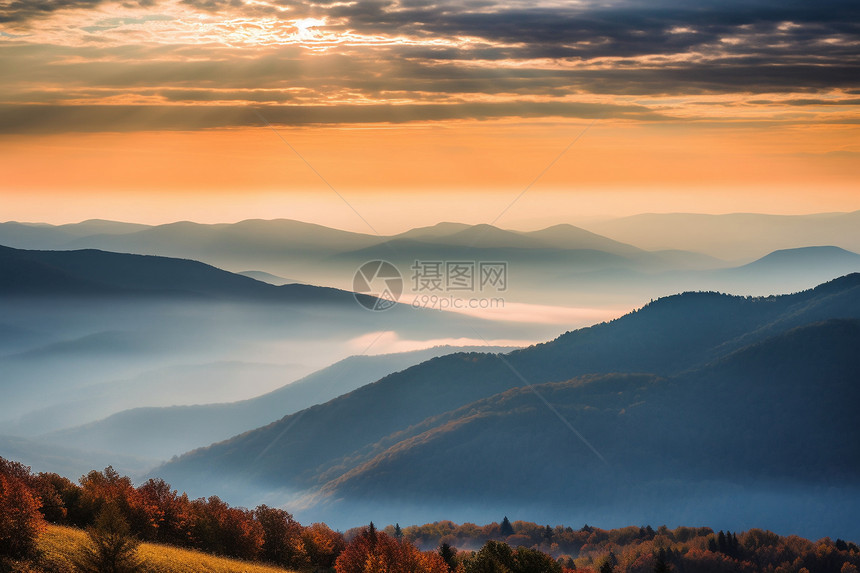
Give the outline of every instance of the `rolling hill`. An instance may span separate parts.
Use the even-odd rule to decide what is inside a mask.
[[[800,327],[741,349],[695,371],[669,378],[640,374],[608,374],[579,377],[571,381],[516,388],[467,405],[383,439],[373,447],[377,453],[323,488],[331,496],[368,500],[427,499],[469,502],[505,498],[514,503],[525,491],[546,501],[564,494],[579,504],[634,477],[643,482],[664,479],[667,474],[684,480],[727,479],[732,480],[817,482],[838,485],[853,484],[860,472],[860,460],[844,455],[846,448],[860,443],[860,427],[853,420],[854,405],[860,398],[856,372],[860,372],[860,320],[831,320]],[[579,427],[603,460],[560,421],[551,418],[535,391],[553,405],[563,418]],[[516,465],[509,463],[510,451],[516,452]],[[526,489],[533,483],[542,484],[539,490]]]

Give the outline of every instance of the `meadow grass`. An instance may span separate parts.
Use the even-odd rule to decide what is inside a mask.
[[[202,552],[149,543],[144,543],[139,546],[138,555],[143,562],[142,573],[289,573],[286,569],[238,560],[213,556]],[[70,558],[87,537],[83,530],[67,527],[49,525],[47,529],[39,538],[38,545],[42,555],[40,560],[41,570],[53,573],[72,573],[75,571]]]

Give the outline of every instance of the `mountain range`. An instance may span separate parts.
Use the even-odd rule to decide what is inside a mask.
[[[574,297],[578,306],[611,308],[639,306],[650,298],[689,289],[713,288],[738,294],[786,293],[809,288],[822,281],[860,269],[856,260],[827,255],[832,264],[809,266],[801,251],[813,245],[860,252],[860,246],[855,239],[858,213],[786,217],[763,215],[645,215],[590,225],[590,230],[564,223],[536,231],[515,231],[484,224],[441,223],[385,237],[339,230],[293,220],[249,220],[231,224],[204,224],[185,222],[146,226],[96,220],[57,226],[0,222],[0,244],[23,249],[88,249],[192,259],[276,285],[299,283],[351,289],[355,270],[370,260],[386,260],[397,266],[407,286],[413,285],[415,261],[475,261],[507,263],[509,279],[503,295],[510,302],[568,305]],[[778,275],[752,262],[776,251],[790,254],[782,258],[783,271]]]
[[[52,251],[0,247],[0,390],[0,432],[28,437],[89,422],[138,406],[165,406],[224,403],[258,396],[360,352],[384,353],[389,342],[405,341],[407,348],[425,348],[474,337],[474,329],[484,322],[480,317],[467,317],[398,305],[385,312],[370,312],[356,301],[374,300],[369,296],[331,288],[300,284],[276,286],[192,260],[92,250]],[[492,323],[502,340],[534,339],[534,327],[526,323]],[[169,448],[168,456],[255,426],[229,425],[228,433],[200,434],[202,442],[182,442],[178,449]],[[284,414],[282,410],[261,421],[270,421]],[[298,402],[301,408],[312,402]]]
[[[351,504],[464,507],[504,500],[508,507],[594,507],[622,490],[630,503],[671,498],[670,483],[693,484],[707,480],[755,489],[775,484],[809,487],[850,487],[860,475],[856,456],[847,455],[860,441],[860,430],[850,413],[860,394],[860,274],[852,274],[797,294],[754,298],[703,292],[663,297],[617,320],[566,333],[552,341],[505,354],[459,353],[433,359],[221,443],[187,453],[153,472],[190,491],[215,481],[228,491],[310,493],[315,507],[329,506],[333,515]]]
[[[0,247],[0,388],[0,432],[14,431],[0,445],[72,466],[76,456],[125,453],[134,467],[189,450],[151,472],[190,493],[219,493],[235,503],[288,500],[312,518],[365,514],[368,506],[395,516],[408,507],[417,522],[438,511],[507,507],[524,511],[595,512],[623,503],[644,515],[673,503],[717,512],[721,491],[742,491],[752,508],[785,517],[798,507],[788,491],[845,496],[835,520],[860,507],[855,450],[860,438],[852,410],[860,385],[860,273],[860,255],[836,246],[803,246],[773,251],[753,261],[731,265],[691,251],[650,251],[566,225],[529,233],[449,223],[383,238],[286,221],[252,221],[229,225],[179,224],[149,227],[94,221],[66,227],[0,224],[0,236],[89,247],[88,241],[189,255],[210,253],[245,273],[236,274],[197,260],[87,249],[56,251]],[[402,304],[385,313],[368,313],[349,291],[297,283],[275,286],[283,277],[332,276],[385,253],[399,265],[422,258],[497,260],[504,255],[527,300],[582,305],[614,295],[659,298],[614,320],[567,332],[550,341],[513,351],[498,348],[432,349],[409,355],[341,359],[385,340],[476,340],[487,330],[496,339],[535,338],[553,325],[507,322],[411,309]],[[217,382],[205,387],[209,372],[240,363],[235,375],[252,377],[245,394],[218,398]],[[171,395],[171,380],[200,401],[154,402],[140,409],[119,397],[148,391]],[[717,291],[795,292],[783,295],[736,296]],[[804,291],[811,280],[846,275]]]

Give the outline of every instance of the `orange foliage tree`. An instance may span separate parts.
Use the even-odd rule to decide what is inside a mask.
[[[377,532],[372,523],[369,527],[351,541],[337,559],[335,566],[336,573],[448,573],[449,569],[444,560],[436,552],[421,552],[408,541],[396,539],[382,532]]]

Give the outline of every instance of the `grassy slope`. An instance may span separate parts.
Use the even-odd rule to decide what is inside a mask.
[[[139,547],[139,554],[144,562],[144,573],[288,573],[285,569],[219,557],[196,551],[181,549],[163,545],[144,543]],[[73,572],[69,557],[86,537],[85,533],[78,529],[50,525],[40,538],[38,545],[43,554],[44,571],[57,572]]]

